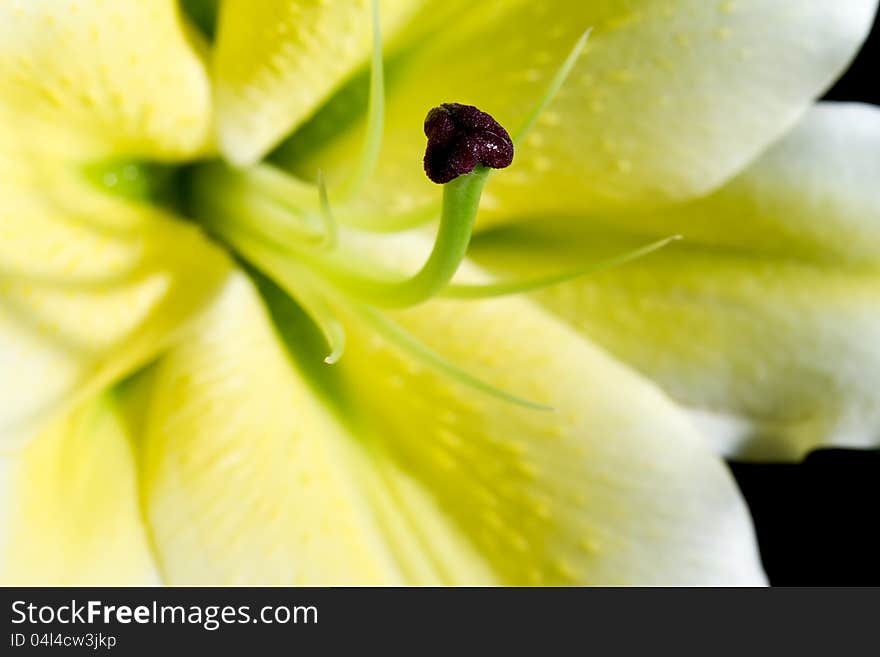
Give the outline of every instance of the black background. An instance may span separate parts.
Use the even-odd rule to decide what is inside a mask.
[[[765,568],[773,585],[880,585],[880,537],[878,523],[878,507],[880,503],[880,450],[816,450],[799,465],[730,463],[731,467],[752,511]],[[829,100],[869,102],[880,106],[880,85],[878,71],[880,59],[880,23],[878,23],[865,46],[847,73],[824,97]]]

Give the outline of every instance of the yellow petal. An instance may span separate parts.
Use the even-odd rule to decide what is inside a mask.
[[[0,121],[28,134],[30,141],[44,143],[56,152],[96,158],[112,154],[175,159],[204,149],[210,138],[211,118],[210,87],[206,70],[175,0],[83,0],[50,2],[43,0],[4,0],[0,5]]]
[[[106,398],[88,404],[53,424],[20,453],[0,456],[0,581],[4,585],[145,585],[158,583],[158,575],[151,555],[139,505],[136,465],[125,427],[114,409],[112,400]]]
[[[574,212],[659,205],[701,195],[720,185],[784,132],[845,66],[870,28],[875,0],[793,3],[788,0],[672,0],[668,2],[582,1],[475,3],[463,0],[432,7],[413,24],[428,24],[402,56],[389,93],[383,153],[370,201],[387,212],[405,212],[437,198],[438,188],[427,181],[420,167],[425,141],[420,127],[428,110],[442,102],[471,103],[489,112],[511,131],[519,127],[582,32],[594,28],[585,50],[562,90],[517,153],[512,167],[494,178],[484,199],[482,221],[532,217],[544,211]],[[336,168],[346,167],[360,137],[357,130],[297,166],[301,174],[311,176],[321,166],[333,184]]]
[[[4,440],[28,435],[38,421],[61,405],[96,394],[97,390],[149,359],[172,340],[211,298],[230,267],[228,259],[208,242],[195,226],[175,219],[164,212],[105,194],[90,183],[83,172],[32,149],[28,134],[19,132],[16,126],[0,125],[0,365],[0,435]]]
[[[615,216],[611,227],[599,216],[586,217],[577,230],[568,219],[555,235],[549,221],[531,234],[486,236],[475,257],[488,266],[522,274],[525,253],[531,271],[559,271],[666,233],[683,233],[683,242],[624,266],[548,289],[537,296],[541,302],[611,351],[663,385],[674,398],[695,409],[725,454],[743,458],[797,459],[818,445],[877,446],[880,433],[880,352],[880,269],[875,258],[880,246],[880,195],[876,192],[880,171],[880,111],[873,106],[822,104],[811,111],[797,129],[721,190],[705,199],[659,213]]]
[[[169,583],[357,584],[400,581],[394,564],[388,557],[374,520],[366,513],[367,493],[354,487],[350,474],[366,467],[364,450],[350,438],[294,372],[250,283],[243,276],[234,279],[213,311],[211,326],[161,359],[153,378],[153,397],[145,424],[143,481],[147,518],[152,527],[159,558]]]
[[[354,320],[347,355],[332,369],[319,364],[323,354],[307,350],[300,317],[274,296],[272,309],[291,351],[286,352],[249,284],[242,278],[231,284],[215,310],[213,325],[163,358],[153,374],[144,445],[145,506],[164,574],[173,582],[290,584],[451,583],[583,584],[588,583],[759,583],[763,581],[746,509],[728,473],[663,395],[522,299],[483,304],[439,304],[413,311],[404,322],[434,347],[495,384],[554,405],[558,412],[539,412],[511,406],[425,370]],[[302,372],[320,372],[310,386]]]
[[[240,164],[253,163],[314,111],[327,96],[366,59],[371,41],[370,0],[349,0],[337,2],[314,0],[225,0],[221,7],[214,65],[216,88],[218,134],[222,151],[233,162]],[[389,32],[419,3],[415,0],[383,0],[381,6],[384,29]]]

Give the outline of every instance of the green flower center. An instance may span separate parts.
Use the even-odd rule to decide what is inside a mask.
[[[509,135],[493,118],[471,106],[447,103],[430,111],[424,127],[429,141],[424,166],[430,179],[444,184],[442,202],[399,217],[365,216],[353,201],[369,182],[379,158],[384,121],[384,80],[378,2],[373,2],[373,45],[366,133],[361,153],[350,177],[329,191],[319,170],[316,183],[306,182],[272,163],[272,158],[240,170],[220,160],[197,162],[183,166],[127,161],[102,162],[85,168],[88,178],[107,192],[138,202],[159,205],[195,222],[236,257],[269,278],[302,308],[324,335],[328,348],[327,363],[335,363],[344,354],[345,331],[336,311],[343,307],[420,361],[476,389],[531,408],[547,407],[509,394],[470,376],[414,339],[385,314],[381,309],[416,305],[439,295],[468,299],[523,292],[632,259],[667,244],[665,239],[614,259],[542,279],[474,285],[450,284],[469,247],[482,191],[494,168],[506,167],[512,159],[514,144],[521,141],[567,78],[588,37],[588,32],[579,40],[520,129]],[[384,234],[408,230],[433,220],[439,222],[433,248],[417,273],[406,277],[389,269],[383,259],[388,250],[360,249],[358,236],[367,233],[375,245]]]

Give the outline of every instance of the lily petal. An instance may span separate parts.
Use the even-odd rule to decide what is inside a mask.
[[[420,166],[424,145],[420,124],[430,107],[450,101],[478,105],[514,133],[541,97],[551,77],[585,29],[593,28],[585,50],[564,86],[517,153],[512,167],[494,179],[484,198],[482,222],[551,211],[571,212],[660,206],[702,195],[721,185],[794,124],[811,101],[842,71],[869,31],[876,0],[793,3],[787,0],[681,0],[636,3],[620,0],[599,3],[582,1],[475,3],[464,0],[435,7],[413,24],[422,27],[389,65],[396,67],[386,107],[388,124],[371,204],[388,212],[406,212],[436,200],[437,189],[426,180]],[[335,168],[344,168],[361,132],[357,130],[297,165],[301,174],[310,176],[321,166],[332,184]]]
[[[0,373],[0,437],[6,442],[28,437],[51,413],[63,411],[63,405],[95,395],[99,389],[150,359],[180,333],[210,299],[231,267],[228,258],[193,225],[177,220],[162,211],[101,192],[80,170],[33,150],[27,134],[20,134],[14,126],[0,125]]]
[[[81,0],[74,2],[5,2],[0,5],[0,316],[0,359],[2,363],[0,433],[3,439],[26,437],[53,411],[62,411],[64,404],[96,394],[98,389],[155,355],[198,310],[228,270],[229,262],[194,229],[157,210],[111,197],[86,180],[86,166],[112,158],[177,159],[206,149],[211,128],[210,85],[195,39],[174,0],[156,2]]]
[[[578,228],[565,219],[536,226],[531,235],[499,232],[478,241],[474,257],[492,269],[522,272],[522,254],[529,253],[529,267],[556,271],[660,234],[682,233],[683,242],[625,266],[550,288],[536,295],[542,304],[659,383],[676,399],[699,411],[699,418],[714,431],[722,453],[740,458],[797,459],[819,445],[874,446],[880,442],[880,274],[875,257],[880,246],[880,156],[880,110],[871,106],[827,103],[812,109],[798,127],[741,175],[708,198],[653,214],[585,217]]]
[[[254,163],[297,125],[310,115],[343,80],[365,61],[370,48],[371,21],[368,0],[325,2],[318,0],[225,0],[221,6],[214,64],[218,132],[221,149],[230,162],[242,165]],[[390,32],[418,2],[414,0],[383,0],[381,4],[384,27]]]
[[[763,581],[747,512],[727,471],[662,394],[524,300],[503,300],[485,304],[439,304],[414,311],[401,321],[446,356],[464,363],[490,382],[553,404],[557,413],[522,409],[476,393],[419,366],[355,321],[345,358],[323,374],[329,388],[310,385],[286,354],[249,282],[235,279],[216,308],[212,326],[163,357],[154,373],[143,448],[145,504],[163,571],[170,582],[321,584],[346,583],[545,583],[759,583]],[[272,307],[285,332],[296,327],[292,315]],[[323,354],[299,352],[296,357],[318,364]],[[294,353],[305,344],[300,338],[287,340]]]
[[[150,585],[159,581],[140,512],[136,464],[126,429],[115,409],[113,400],[106,397],[86,405],[53,424],[18,454],[0,456],[0,581],[5,585]]]
[[[211,127],[210,83],[194,38],[180,12],[176,0],[132,0],[27,1],[0,2],[0,122],[13,126],[57,153],[73,153],[80,158],[101,158],[115,154],[166,159],[187,156],[205,149],[210,141]]]
[[[366,510],[366,493],[354,487],[348,473],[366,468],[366,456],[290,368],[288,357],[273,331],[257,294],[245,277],[239,276],[232,280],[203,332],[175,348],[159,362],[152,380],[153,395],[146,414],[142,472],[147,518],[152,528],[162,569],[169,583],[358,584],[397,581],[396,570],[379,540],[380,532]]]

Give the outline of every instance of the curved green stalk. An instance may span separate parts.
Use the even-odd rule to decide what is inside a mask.
[[[374,279],[330,263],[315,260],[314,264],[341,290],[350,296],[377,306],[400,307],[415,305],[434,296],[449,283],[463,260],[470,241],[483,187],[488,179],[490,169],[479,165],[472,173],[458,177],[444,186],[444,201],[438,233],[432,252],[420,271],[410,278],[398,281]]]

